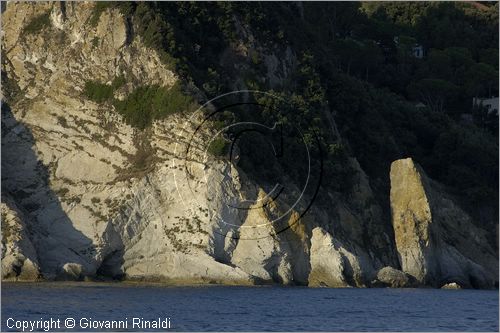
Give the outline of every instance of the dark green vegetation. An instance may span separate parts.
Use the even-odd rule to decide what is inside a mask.
[[[115,100],[114,103],[116,110],[123,115],[126,121],[133,126],[142,129],[146,128],[154,119],[161,119],[176,112],[185,111],[192,105],[193,101],[190,97],[182,93],[179,83],[175,85],[169,89],[157,86],[144,86],[138,88],[128,95],[124,101]]]
[[[115,108],[124,118],[127,123],[139,129],[144,129],[150,125],[154,119],[161,119],[171,114],[182,111],[188,110],[193,104],[193,99],[189,96],[183,93],[179,84],[176,84],[170,88],[161,87],[156,85],[148,86],[140,86],[127,95],[125,99],[121,101],[113,98],[114,91],[124,85],[126,80],[124,76],[114,77],[114,79],[110,85],[95,81],[87,81],[84,90],[84,95],[88,98],[98,103],[111,102]]]
[[[98,103],[101,103],[109,101],[113,98],[113,92],[123,86],[126,82],[126,78],[122,75],[114,78],[110,85],[96,81],[86,81],[84,89],[84,95],[88,98]]]
[[[209,145],[207,151],[211,154],[215,156],[224,156],[226,152],[227,148],[227,141],[222,138],[215,138]]]
[[[26,25],[23,31],[23,34],[32,34],[37,32],[41,30],[50,25],[50,11],[48,11],[35,17]]]
[[[268,142],[257,136],[242,141],[241,166],[250,173],[269,179],[284,171],[299,183],[302,178],[301,144],[292,128],[298,124],[308,141],[317,136],[325,159],[323,186],[342,192],[349,187],[352,172],[348,162],[348,156],[355,157],[369,176],[372,187],[387,198],[389,190],[389,164],[396,159],[411,156],[434,178],[465,198],[466,206],[494,208],[489,216],[496,220],[498,210],[498,118],[472,106],[472,97],[498,96],[498,3],[432,2],[373,2],[291,3],[229,2],[209,3],[115,3],[134,25],[135,31],[148,46],[160,52],[162,59],[180,74],[184,82],[192,82],[210,98],[234,89],[236,80],[244,81],[246,88],[273,91],[287,101],[282,105],[275,105],[276,101],[265,99],[258,101],[265,106],[238,113],[239,120],[251,119],[271,125],[277,121],[284,124],[287,149],[280,164],[265,148]],[[284,62],[288,46],[297,60],[284,79],[274,84],[270,83],[264,57],[272,53]],[[252,33],[258,47],[251,46],[241,27]],[[462,121],[460,116],[465,113],[472,114],[472,122]],[[215,121],[222,124],[231,117],[220,114]],[[241,43],[246,43],[247,53],[235,51]],[[153,119],[158,112],[150,110],[142,114]],[[423,57],[416,56],[414,51],[422,47]],[[137,97],[130,97],[141,110],[143,103],[134,101]],[[220,154],[223,150],[213,147],[213,154]],[[145,89],[142,94],[155,94]],[[122,113],[129,114],[124,107]]]
[[[193,105],[194,101],[191,97],[183,92],[180,84],[175,84],[171,89],[154,85],[140,86],[128,94],[125,99],[121,101],[113,97],[115,91],[124,85],[128,81],[124,75],[113,78],[111,85],[96,81],[89,81],[85,83],[84,96],[98,103],[107,102],[113,104],[115,108],[124,118],[127,123],[141,130],[150,126],[153,120],[163,118],[170,114],[188,109]],[[162,28],[163,23],[151,16],[149,11],[141,12],[140,8],[148,9],[149,5],[138,5],[134,3],[101,1],[96,3],[89,19],[89,24],[94,27],[98,24],[101,15],[108,9],[118,8],[128,19],[134,23],[137,30],[137,34],[141,36],[146,46],[156,49],[159,53],[162,60],[166,63],[174,66],[171,57],[160,46],[159,41],[164,32]],[[146,21],[151,20],[148,26],[136,23],[138,19]],[[95,39],[92,42],[95,48],[99,41]]]
[[[113,97],[113,87],[99,82],[93,81],[86,81],[84,89],[84,93],[86,97],[98,103],[101,103],[106,101]]]

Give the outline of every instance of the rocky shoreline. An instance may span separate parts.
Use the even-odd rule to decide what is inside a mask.
[[[81,280],[99,277],[144,281],[154,279],[180,284],[198,283],[307,285],[313,287],[424,287],[498,288],[498,251],[488,239],[494,231],[481,228],[444,186],[428,177],[422,168],[410,157],[393,161],[390,170],[390,198],[381,194],[353,156],[348,161],[353,183],[341,190],[322,189],[320,196],[304,217],[299,217],[304,205],[292,206],[292,194],[299,193],[296,185],[290,183],[291,195],[269,200],[272,184],[259,183],[229,161],[215,158],[203,159],[203,151],[198,151],[188,177],[182,167],[185,160],[179,154],[197,127],[183,115],[174,114],[141,131],[124,122],[109,103],[97,103],[81,95],[87,81],[98,79],[106,84],[123,75],[131,79],[113,93],[117,100],[146,85],[157,85],[170,90],[180,79],[160,61],[160,55],[145,46],[141,38],[132,34],[130,24],[118,9],[107,9],[97,17],[95,27],[85,23],[94,16],[94,3],[46,3],[9,3],[3,13],[2,73],[17,86],[19,94],[2,107],[2,281]],[[282,59],[279,66],[269,66],[270,76],[277,80],[281,77],[278,71],[297,61],[291,49],[282,57],[272,56],[259,46],[263,59]],[[24,32],[27,22],[46,14],[47,30],[28,34]],[[243,212],[228,205],[239,201],[266,202],[263,206]],[[208,130],[190,145],[197,148],[213,134]],[[286,217],[278,227],[272,221],[286,212]],[[332,119],[332,131],[337,127]]]
[[[293,288],[298,287],[339,289],[350,288],[359,288],[363,289],[378,288],[405,289],[436,289],[457,290],[466,289],[455,283],[446,284],[439,288],[416,284],[403,284],[399,281],[391,286],[391,282],[383,283],[375,280],[372,285],[364,287],[341,287],[321,286],[291,285],[285,285],[271,282],[260,284],[239,283],[236,281],[222,281],[184,280],[167,280],[161,277],[140,280],[136,279],[129,280],[125,279],[121,280],[114,280],[107,278],[85,278],[81,281],[69,280],[64,281],[37,279],[39,280],[3,280],[2,282],[7,286],[10,284],[22,284],[29,285],[48,284],[62,286],[91,286],[95,285],[100,286],[125,286],[148,287],[193,287],[191,288],[204,287],[230,286],[233,287],[280,287]],[[482,289],[485,290],[498,290],[498,287]]]

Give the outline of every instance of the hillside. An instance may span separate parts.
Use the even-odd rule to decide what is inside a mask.
[[[18,280],[55,279],[128,279],[175,283],[288,284],[341,287],[410,286],[441,286],[454,282],[463,287],[490,288],[498,284],[498,117],[479,107],[472,108],[472,98],[498,96],[498,3],[476,6],[466,3],[110,3],[8,3],[2,12],[2,279]],[[423,57],[414,55],[415,47],[423,49]]]

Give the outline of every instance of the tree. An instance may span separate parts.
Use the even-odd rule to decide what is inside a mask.
[[[449,81],[438,79],[426,78],[410,85],[408,89],[411,96],[422,101],[432,110],[438,112],[442,112],[445,108],[446,103],[457,95],[458,91],[458,87]]]
[[[338,37],[343,38],[351,36],[352,32],[354,28],[359,22],[362,16],[359,10],[360,3],[352,2],[339,2],[335,3],[331,3],[327,4],[328,8],[327,10],[330,15],[327,15],[331,32],[332,37],[334,38]],[[309,4],[307,5],[311,6],[314,4]]]
[[[465,84],[466,89],[468,94],[472,96],[478,97],[485,96],[492,96],[492,93],[498,92],[498,73],[495,68],[489,65],[482,63],[477,63],[470,67],[466,75],[467,80]]]
[[[483,49],[479,50],[479,61],[483,63],[493,66],[497,71],[499,67],[499,53],[498,49],[492,48],[486,48],[488,49]]]
[[[352,65],[357,59],[360,55],[362,51],[362,44],[355,40],[349,38],[347,39],[337,40],[335,44],[336,46],[337,52],[339,55],[341,68],[343,68],[346,73],[350,75]]]
[[[383,63],[384,58],[382,52],[380,48],[374,41],[370,40],[365,40],[361,47],[361,65],[365,70],[365,79],[368,81],[370,73],[379,67],[379,65]]]

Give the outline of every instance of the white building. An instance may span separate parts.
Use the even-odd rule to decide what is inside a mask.
[[[474,97],[473,100],[473,107],[479,106],[483,106],[484,107],[488,110],[488,114],[493,113],[498,115],[499,105],[499,99],[498,97],[488,98],[480,98]]]
[[[424,48],[421,44],[415,43],[413,43],[411,47],[411,51],[410,55],[416,58],[418,58],[420,59],[424,57]],[[396,46],[399,46],[400,42],[400,37],[398,36],[394,36],[393,40]],[[412,37],[411,40],[414,40]],[[408,38],[409,37],[405,38],[408,39]]]
[[[416,44],[415,44],[412,49],[413,55],[415,58],[419,58],[419,59],[423,58],[424,54],[424,49],[422,45]]]

